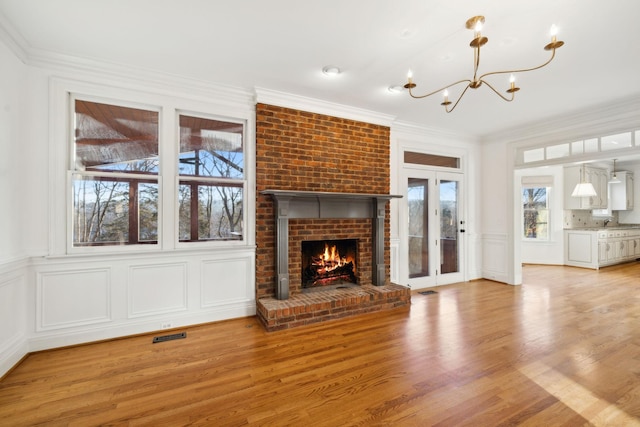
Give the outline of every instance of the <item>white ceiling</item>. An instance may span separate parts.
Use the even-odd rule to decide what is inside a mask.
[[[626,98],[640,96],[640,2],[636,0],[419,0],[329,0],[321,1],[287,0],[0,0],[0,24],[30,57],[50,52],[92,59],[248,89],[259,87],[329,101],[391,115],[401,121],[480,136]],[[490,40],[482,51],[480,72],[532,67],[543,63],[550,53],[542,49],[549,41],[548,31],[552,23],[559,28],[558,38],[565,43],[550,66],[517,76],[521,90],[512,104],[502,101],[486,86],[467,93],[453,114],[444,113],[440,95],[420,100],[410,99],[407,93],[391,94],[387,87],[405,84],[407,69],[412,68],[418,92],[432,91],[449,83],[471,77],[473,52],[469,45],[473,33],[463,27],[467,19],[475,15],[487,17],[483,33]],[[336,79],[321,74],[321,67],[332,64],[344,70]],[[507,77],[496,76],[491,82],[501,91],[507,88]]]

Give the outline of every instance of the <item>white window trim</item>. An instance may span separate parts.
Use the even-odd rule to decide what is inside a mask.
[[[541,244],[549,243],[551,241],[552,223],[552,194],[554,186],[554,181],[553,176],[548,176],[524,176],[521,178],[520,195],[520,227],[521,229],[520,234],[522,242]],[[528,238],[524,236],[524,225],[523,221],[524,217],[524,208],[522,202],[522,198],[523,190],[530,188],[541,188],[543,187],[547,188],[547,192],[546,196],[547,200],[548,222],[547,223],[547,238]]]
[[[49,256],[54,257],[58,256],[164,252],[178,250],[223,250],[231,248],[250,248],[255,246],[255,189],[255,106],[241,102],[231,103],[229,97],[221,96],[222,103],[203,102],[202,97],[190,96],[183,93],[161,94],[153,90],[145,91],[113,86],[112,82],[106,83],[96,83],[53,77],[50,81],[49,102],[49,139],[50,143],[49,170]],[[76,172],[71,169],[71,136],[73,129],[73,97],[100,102],[112,100],[115,104],[159,111],[159,149],[160,165],[158,178],[159,192],[158,233],[158,244],[124,245],[111,245],[92,247],[73,247],[71,234],[72,220],[70,213],[72,209],[71,172]],[[177,167],[177,111],[198,111],[197,115],[241,123],[244,127],[244,162],[245,172],[243,190],[243,240],[185,242],[178,242],[177,221],[178,204],[165,202],[164,198],[177,199],[176,189],[178,184]],[[163,160],[175,158],[175,162]]]

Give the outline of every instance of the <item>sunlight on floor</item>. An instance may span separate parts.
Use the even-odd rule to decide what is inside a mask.
[[[595,426],[640,426],[640,421],[634,417],[629,415],[614,404],[600,398],[587,389],[541,362],[533,362],[519,369],[519,371],[574,411],[582,416]]]

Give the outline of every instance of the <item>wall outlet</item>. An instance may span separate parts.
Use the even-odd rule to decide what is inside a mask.
[[[164,322],[166,323],[162,323],[161,328],[164,329],[169,329],[173,327],[172,323],[168,322]]]

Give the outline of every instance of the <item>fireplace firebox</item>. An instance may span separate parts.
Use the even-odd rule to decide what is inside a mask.
[[[357,239],[342,239],[340,240],[323,240],[303,241],[301,253],[302,257],[302,290],[326,289],[332,287],[353,285],[358,283],[356,262],[357,258]]]

